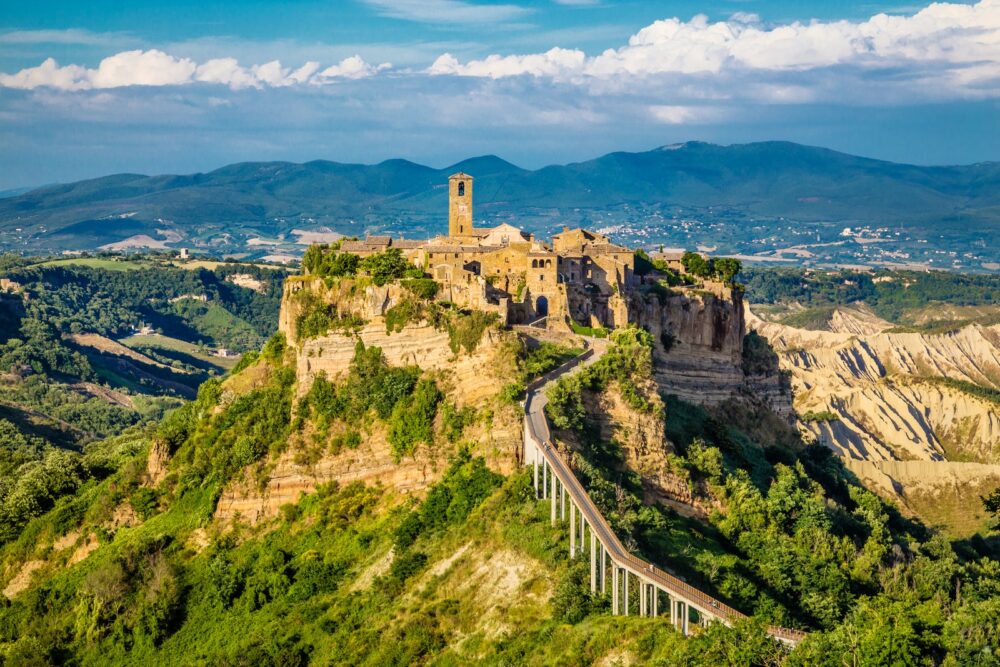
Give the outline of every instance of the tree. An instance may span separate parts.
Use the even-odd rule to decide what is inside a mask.
[[[391,248],[385,251],[368,256],[360,261],[359,268],[369,274],[375,284],[380,286],[392,281],[406,277],[421,278],[423,273],[404,258],[401,251],[397,248]]]
[[[1000,526],[1000,487],[999,487],[986,497],[980,497],[986,510],[991,514]]]
[[[712,264],[716,274],[720,280],[726,283],[732,282],[736,275],[738,275],[742,269],[741,262],[733,258],[723,257],[713,259]]]
[[[681,261],[686,273],[699,277],[705,278],[710,276],[712,272],[710,261],[705,259],[700,253],[688,251],[683,254]]]

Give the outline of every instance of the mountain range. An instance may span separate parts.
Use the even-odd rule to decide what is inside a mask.
[[[589,161],[526,170],[493,155],[471,158],[440,170],[397,158],[372,165],[316,161],[300,164],[285,162],[246,162],[192,175],[117,174],[73,183],[52,185],[0,199],[0,246],[39,249],[90,249],[146,235],[157,246],[206,246],[229,252],[252,239],[282,239],[294,230],[324,230],[356,235],[387,229],[413,234],[434,234],[445,230],[446,178],[462,170],[476,177],[476,218],[490,221],[518,219],[524,227],[540,232],[562,223],[589,223],[603,211],[617,211],[614,221],[631,223],[663,212],[711,219],[722,213],[762,220],[793,220],[815,223],[906,226],[911,231],[991,230],[1000,227],[1000,162],[991,162],[962,166],[917,166],[887,162],[786,142],[768,142],[726,146],[691,142],[636,153],[616,152]]]

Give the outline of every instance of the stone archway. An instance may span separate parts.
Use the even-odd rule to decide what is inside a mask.
[[[548,315],[548,302],[547,297],[543,296],[539,296],[536,301],[536,305],[535,308],[537,316],[541,317]]]

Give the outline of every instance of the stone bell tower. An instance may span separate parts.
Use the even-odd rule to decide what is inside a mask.
[[[471,235],[473,229],[472,196],[473,178],[462,171],[449,177],[449,237],[459,237]]]

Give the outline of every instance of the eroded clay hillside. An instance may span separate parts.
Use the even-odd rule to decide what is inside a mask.
[[[989,391],[1000,387],[1000,325],[972,324],[944,333],[898,333],[855,308],[834,311],[826,330],[803,329],[766,321],[749,313],[748,326],[767,339],[778,355],[780,368],[790,375],[796,412],[802,428],[818,441],[836,450],[868,485],[903,499],[914,511],[927,510],[946,498],[957,503],[967,496],[970,508],[978,509],[975,493],[1000,483],[1000,405]],[[918,466],[898,462],[922,462],[938,464]]]

